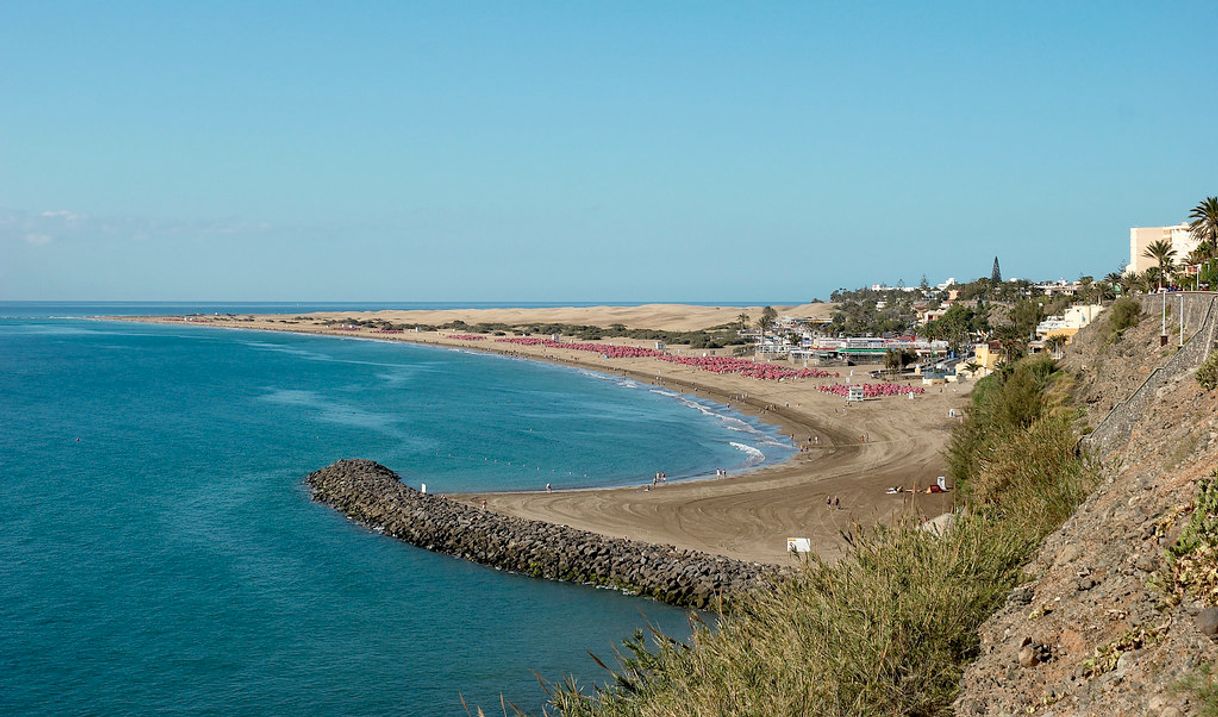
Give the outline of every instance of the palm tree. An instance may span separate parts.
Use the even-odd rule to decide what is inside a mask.
[[[1169,241],[1160,239],[1150,244],[1145,251],[1143,257],[1150,258],[1156,260],[1158,266],[1159,288],[1162,288],[1162,278],[1173,265],[1176,253]]]
[[[1140,281],[1142,290],[1147,292],[1156,287],[1161,288],[1164,274],[1163,270],[1157,266],[1150,266],[1140,276]]]
[[[738,321],[740,330],[746,329],[749,323],[750,319],[749,315],[746,313],[742,313],[738,315],[737,320]]]
[[[1211,259],[1213,251],[1211,247],[1203,243],[1193,249],[1185,259],[1186,265],[1197,265],[1202,264]]]
[[[765,306],[762,311],[762,315],[757,324],[759,329],[763,332],[767,332],[776,322],[777,318],[777,312],[770,306]]]
[[[1091,295],[1094,289],[1094,277],[1087,275],[1080,275],[1079,280],[1081,298],[1083,299],[1085,303],[1088,302]]]
[[[1119,282],[1122,294],[1128,294],[1140,289],[1140,278],[1138,274],[1134,272],[1126,270],[1121,272]]]
[[[1218,197],[1207,197],[1190,211],[1189,217],[1190,221],[1189,225],[1191,233],[1200,243],[1209,247],[1211,252],[1218,251]]]

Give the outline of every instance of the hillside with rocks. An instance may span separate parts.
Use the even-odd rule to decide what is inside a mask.
[[[1009,594],[1005,604],[981,628],[981,656],[967,669],[955,707],[959,715],[1079,715],[1176,717],[1203,713],[1203,700],[1181,682],[1199,678],[1218,657],[1218,562],[1214,548],[1214,502],[1196,500],[1218,465],[1218,391],[1205,391],[1196,379],[1196,367],[1214,345],[1214,298],[1200,295],[1187,308],[1186,355],[1178,356],[1178,314],[1168,321],[1172,333],[1167,347],[1160,347],[1160,306],[1152,296],[1143,300],[1141,322],[1117,335],[1103,319],[1078,334],[1062,364],[1074,374],[1074,397],[1085,413],[1084,423],[1104,433],[1082,443],[1100,464],[1101,484],[1061,529],[1048,537],[1027,569],[1028,580]]]

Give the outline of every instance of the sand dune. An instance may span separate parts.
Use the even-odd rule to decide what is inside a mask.
[[[676,331],[692,331],[735,322],[739,314],[746,312],[754,321],[760,317],[763,307],[716,306],[702,306],[682,304],[648,304],[632,306],[617,306],[432,310],[385,310],[373,312],[320,312],[309,316],[333,319],[349,317],[367,318],[376,317],[398,323],[440,325],[459,320],[470,324],[485,323],[523,324],[528,323],[565,323],[606,327],[620,323],[628,328]],[[831,317],[833,304],[818,303],[774,307],[780,314],[822,320]]]

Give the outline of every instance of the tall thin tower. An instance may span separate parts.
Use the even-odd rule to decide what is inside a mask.
[[[998,257],[995,256],[992,269],[991,280],[991,284],[998,284],[1002,282],[1002,277]]]

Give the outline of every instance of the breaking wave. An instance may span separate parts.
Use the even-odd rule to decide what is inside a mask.
[[[765,454],[760,450],[755,447],[746,444],[735,442],[730,442],[730,445],[743,452],[747,455],[745,466],[751,466],[760,464],[765,461]]]

